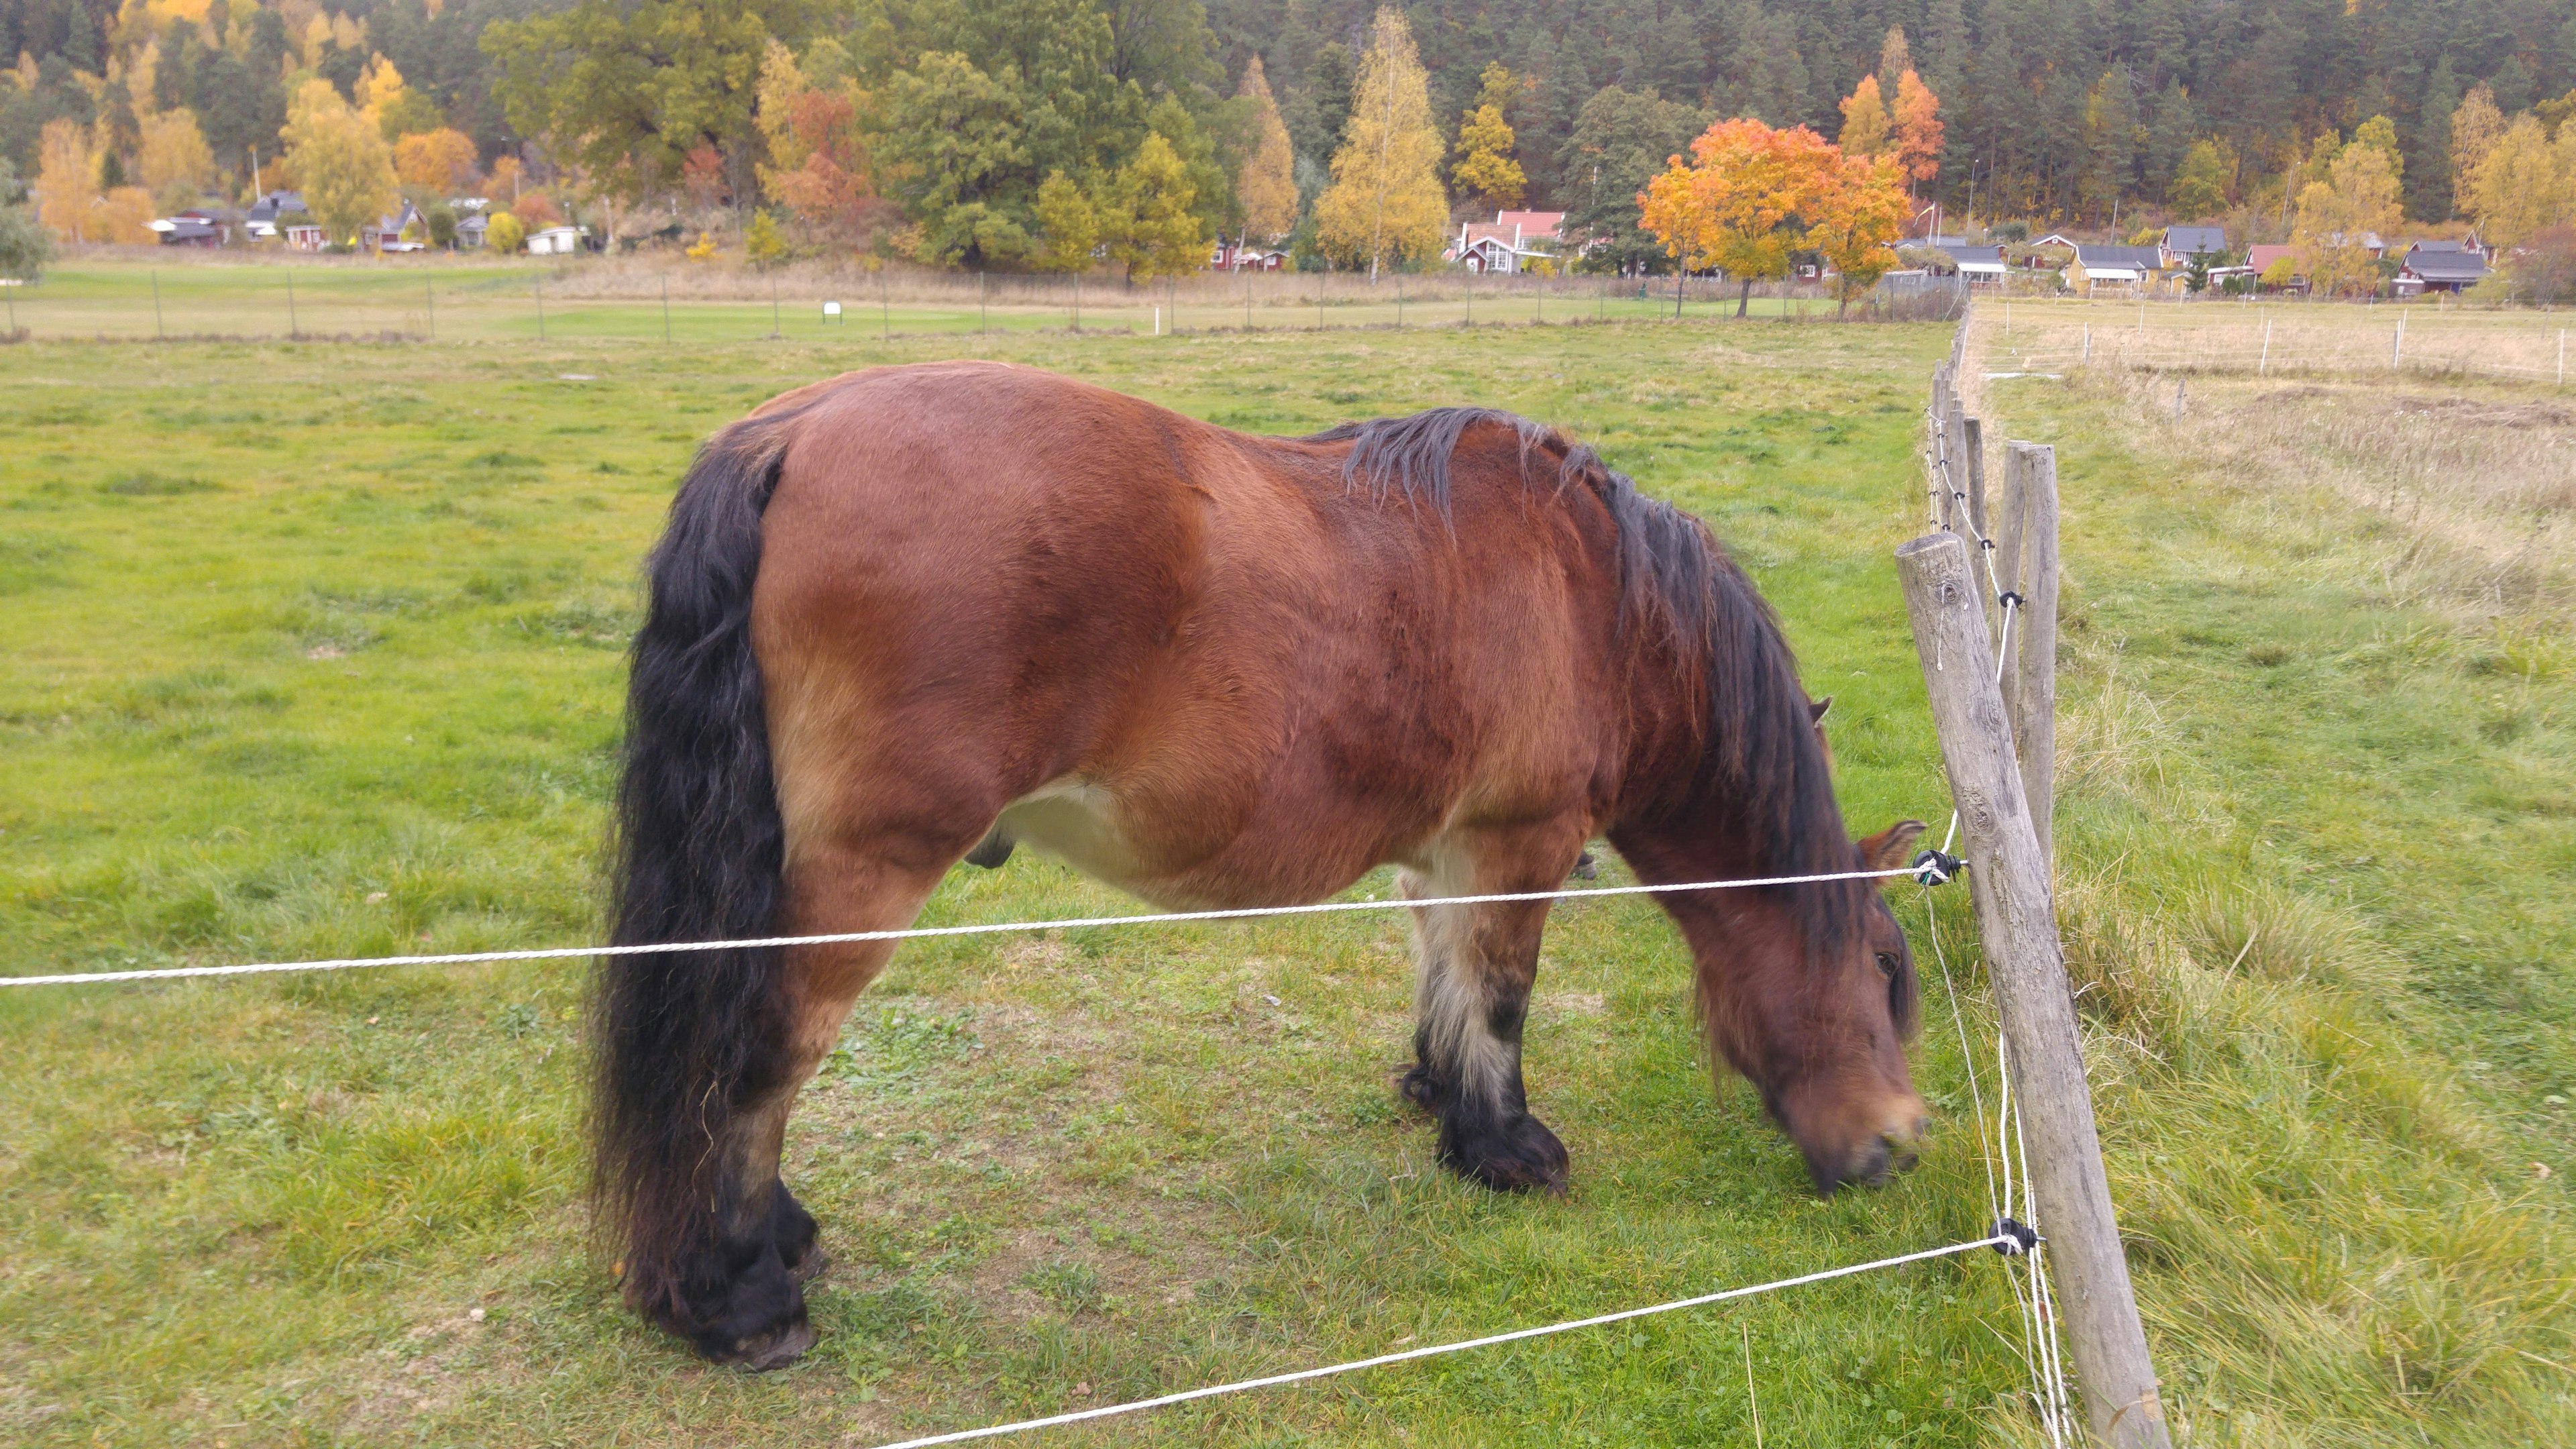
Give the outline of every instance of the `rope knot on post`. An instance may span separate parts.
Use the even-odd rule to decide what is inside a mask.
[[[1966,863],[1962,858],[1929,848],[1916,855],[1909,868],[1912,877],[1920,884],[1926,887],[1946,884],[1967,870]]]
[[[1996,596],[1999,607],[2009,609],[2028,606],[2029,600],[2016,591],[2006,590]],[[1989,548],[1993,547],[1992,543],[1987,543]]]
[[[1997,1219],[1993,1225],[1993,1249],[2000,1255],[2011,1257],[2028,1256],[2043,1239],[2031,1228],[2008,1215]]]

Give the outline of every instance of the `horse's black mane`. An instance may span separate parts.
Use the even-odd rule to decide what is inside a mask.
[[[1644,621],[1661,626],[1705,697],[1700,770],[1670,807],[1726,809],[1754,835],[1769,875],[1825,874],[1856,869],[1857,854],[1842,822],[1806,693],[1777,615],[1702,521],[1637,489],[1629,478],[1608,468],[1593,449],[1544,424],[1493,408],[1451,407],[1337,426],[1303,441],[1352,443],[1343,465],[1345,483],[1381,501],[1396,497],[1449,513],[1452,461],[1467,430],[1484,423],[1511,430],[1519,448],[1523,485],[1549,481],[1560,495],[1580,488],[1599,498],[1618,532],[1622,633]],[[1813,949],[1827,951],[1854,927],[1867,882],[1837,882],[1798,891]]]

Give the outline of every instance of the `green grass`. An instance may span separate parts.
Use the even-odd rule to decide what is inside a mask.
[[[1511,279],[1387,279],[1373,288],[1356,276],[1253,278],[1251,305],[1222,278],[1200,277],[1169,298],[1160,283],[1130,287],[1113,277],[998,277],[982,303],[971,280],[909,273],[882,290],[874,279],[792,270],[778,278],[673,260],[658,271],[645,259],[549,261],[404,257],[291,260],[276,254],[253,266],[93,255],[47,270],[37,286],[0,288],[0,333],[18,329],[34,340],[259,340],[610,341],[705,344],[777,339],[836,346],[898,335],[962,336],[1073,330],[1146,334],[1180,331],[1442,328],[1668,319],[1676,311],[1669,277],[1639,288],[1610,279],[1559,281],[1556,295],[1540,296]],[[1734,296],[1701,282],[1685,289],[1681,318],[1703,321],[1734,313]],[[1749,309],[1759,317],[1832,310],[1814,299],[1760,298]],[[844,305],[838,318],[823,315],[826,298]]]
[[[578,967],[509,966],[0,994],[0,1438],[41,1443],[863,1443],[1639,1304],[1976,1235],[1985,1211],[1964,1075],[1937,986],[1917,1076],[1945,1120],[1923,1168],[1887,1191],[1819,1201],[1741,1083],[1710,1087],[1686,1001],[1687,957],[1648,904],[1570,904],[1550,934],[1529,1040],[1533,1097],[1576,1155],[1571,1199],[1501,1200],[1448,1181],[1385,1081],[1408,1039],[1402,928],[1385,917],[919,943],[869,996],[790,1132],[790,1169],[840,1263],[813,1295],[824,1343],[796,1370],[755,1378],[704,1368],[621,1310],[580,1208]],[[577,942],[596,937],[597,871],[636,566],[697,437],[772,392],[849,366],[974,353],[1041,362],[1237,427],[1283,432],[1446,401],[1494,402],[1563,423],[1719,528],[1782,610],[1832,718],[1846,809],[1859,829],[1945,805],[1888,550],[1913,530],[1918,397],[1944,330],[1753,325],[1216,337],[899,339],[694,346],[22,345],[0,398],[0,971]],[[2015,431],[2068,441],[2067,911],[2119,1197],[2171,1402],[2194,1443],[2488,1443],[2569,1435],[2568,1128],[2567,816],[2493,803],[2569,796],[2565,652],[2519,677],[2510,732],[2456,706],[2497,625],[2373,592],[2406,537],[2331,500],[2207,473],[2112,392],[2025,384],[1996,401]],[[1179,1410],[1050,1443],[1748,1443],[1747,1335],[1769,1443],[1927,1445],[2029,1437],[2002,1270],[1982,1253],[1747,1304]],[[1119,897],[1026,856],[949,881],[926,921],[1019,919],[1119,909]],[[1971,1035],[1991,1043],[1979,979],[1954,947]]]

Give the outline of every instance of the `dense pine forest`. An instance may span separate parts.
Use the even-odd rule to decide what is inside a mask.
[[[950,262],[1044,265],[1047,237],[1127,207],[1125,226],[1174,195],[1214,236],[1247,232],[1253,212],[1307,227],[1348,130],[1377,0],[230,0],[0,0],[0,157],[24,186],[45,166],[93,171],[99,207],[125,188],[165,205],[191,188],[242,200],[283,148],[280,133],[319,96],[380,128],[406,190],[551,183],[564,210],[606,209],[609,230],[681,232],[691,216],[780,217],[792,227]],[[1580,0],[1420,0],[1403,8],[1443,156],[1438,175],[1459,215],[1506,201],[1567,211],[1635,254],[1635,198],[1645,179],[1714,119],[1739,115],[1841,136],[1856,87],[1911,69],[1937,101],[1940,141],[1913,198],[1984,218],[2103,228],[2122,218],[2228,216],[2245,232],[2288,226],[2291,199],[2322,170],[2321,151],[2369,127],[2398,173],[2407,217],[2439,224],[2471,208],[2454,175],[2454,115],[2535,113],[2552,138],[2576,88],[2576,11],[2564,0]],[[1272,158],[1295,185],[1292,212],[1241,195],[1266,133],[1285,126]],[[1465,185],[1454,157],[1479,145],[1509,184]]]

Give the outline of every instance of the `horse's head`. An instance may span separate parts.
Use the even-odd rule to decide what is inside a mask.
[[[1698,992],[1713,1051],[1756,1086],[1767,1109],[1799,1147],[1820,1192],[1849,1183],[1877,1184],[1913,1165],[1929,1112],[1913,1086],[1903,1047],[1917,1026],[1919,993],[1909,946],[1882,893],[1860,881],[1782,889],[1696,892],[1663,898],[1690,942],[1698,968]],[[1899,869],[1924,825],[1907,820],[1851,846],[1853,869]]]
[[[1755,1076],[1770,1110],[1798,1145],[1820,1192],[1849,1183],[1879,1184],[1914,1165],[1929,1111],[1913,1087],[1903,1047],[1919,1025],[1919,986],[1908,942],[1879,889],[1850,896],[1860,917],[1833,935],[1840,941],[1824,960],[1806,962],[1806,989],[1772,997],[1765,1031],[1769,1076]],[[1909,819],[1855,844],[1859,869],[1900,869],[1925,825]]]

